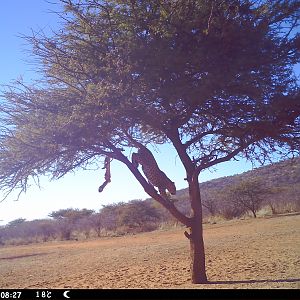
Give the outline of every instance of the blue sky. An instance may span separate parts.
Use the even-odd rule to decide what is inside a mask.
[[[116,202],[137,199],[144,199],[148,197],[143,189],[128,170],[120,163],[113,161],[112,166],[112,181],[100,195],[97,191],[98,187],[103,181],[104,170],[79,171],[74,174],[72,173],[57,181],[51,182],[45,177],[41,179],[42,190],[35,186],[33,186],[15,202],[14,194],[0,204],[0,225],[21,217],[29,220],[47,217],[50,212],[64,208],[86,208],[98,211],[102,206]],[[50,12],[59,10],[59,6],[48,3],[43,0],[10,0],[1,2],[0,17],[0,35],[1,39],[0,56],[0,84],[8,84],[13,80],[21,76],[28,82],[37,77],[34,66],[28,62],[30,57],[28,52],[29,48],[19,36],[23,34],[28,35],[32,29],[36,31],[41,29],[48,32],[59,27],[59,21],[56,15]],[[177,189],[185,188],[187,183],[183,180],[185,173],[181,164],[174,151],[167,145],[162,145],[154,153],[161,168],[176,183]],[[222,163],[215,171],[207,171],[200,175],[201,182],[215,178],[240,173],[251,169],[252,165],[243,161]],[[0,191],[0,200],[2,195]]]

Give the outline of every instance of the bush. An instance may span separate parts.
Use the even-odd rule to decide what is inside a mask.
[[[130,230],[134,230],[143,231],[143,228],[154,228],[153,224],[157,222],[160,218],[158,211],[148,202],[139,200],[133,200],[123,206],[121,210],[117,220],[118,226],[127,226]]]

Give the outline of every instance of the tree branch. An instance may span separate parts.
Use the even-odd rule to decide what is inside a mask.
[[[180,139],[178,130],[176,129],[177,130],[170,131],[166,133],[168,138],[169,138],[176,150],[185,168],[187,175],[192,173],[194,170],[194,166],[190,158],[186,152],[186,148],[185,145],[183,145]]]
[[[214,160],[206,162],[202,164],[201,163],[197,166],[195,170],[195,174],[198,176],[201,171],[202,170],[211,167],[215,165],[223,162],[228,161],[234,157],[239,153],[248,147],[252,142],[247,142],[249,143],[243,144],[237,148],[227,155],[223,157],[214,159]]]
[[[186,149],[194,143],[198,141],[202,138],[206,136],[206,135],[215,134],[221,131],[218,130],[209,130],[198,134],[192,138],[188,141],[183,144],[183,145],[185,148]]]
[[[126,156],[119,152],[115,154],[116,159],[124,163],[139,182],[142,186],[147,194],[157,201],[158,202],[164,207],[178,220],[186,226],[189,227],[191,226],[191,219],[180,212],[171,201],[169,201],[158,194],[154,187],[149,184],[142,175],[139,171],[129,160]]]

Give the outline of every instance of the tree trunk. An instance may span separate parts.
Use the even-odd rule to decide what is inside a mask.
[[[198,284],[203,283],[207,283],[206,269],[205,262],[205,254],[203,237],[202,214],[202,209],[198,179],[192,181],[189,185],[189,191],[191,199],[191,204],[193,216],[192,224],[190,228],[189,241],[190,239],[190,246],[191,268],[190,267],[191,274],[191,279],[192,283]]]
[[[276,215],[277,213],[275,206],[274,207],[272,203],[269,203],[269,205],[271,209],[272,215]]]

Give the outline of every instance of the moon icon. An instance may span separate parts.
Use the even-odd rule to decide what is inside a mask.
[[[71,298],[68,296],[68,292],[70,292],[70,290],[68,290],[64,292],[63,295],[65,298]]]

